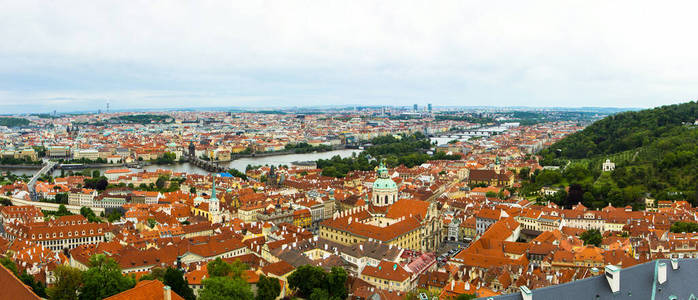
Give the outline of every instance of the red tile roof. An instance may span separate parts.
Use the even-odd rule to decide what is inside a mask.
[[[18,278],[14,276],[12,272],[0,264],[0,287],[2,287],[0,290],[0,298],[4,299],[21,300],[29,299],[34,300],[42,299],[36,295],[30,288],[22,283]]]
[[[155,300],[164,299],[164,291],[165,285],[158,280],[145,280],[140,282],[133,288],[112,296],[104,299],[105,300]],[[170,300],[183,300],[185,299],[174,292],[170,290],[171,296]]]

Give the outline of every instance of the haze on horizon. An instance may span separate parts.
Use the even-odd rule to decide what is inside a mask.
[[[694,15],[698,8],[696,1],[677,1],[669,3],[632,1],[365,1],[76,1],[0,0],[0,113],[97,110],[109,100],[113,109],[166,108],[233,106],[246,107],[344,105],[406,105],[431,103],[436,106],[651,107],[694,100],[698,81],[698,41],[694,37],[698,22]]]

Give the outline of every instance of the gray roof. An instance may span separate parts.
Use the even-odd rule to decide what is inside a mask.
[[[532,290],[532,300],[563,299],[567,300],[584,299],[695,299],[691,296],[698,297],[698,259],[678,259],[678,269],[673,269],[670,260],[663,259],[654,261],[620,270],[620,292],[612,294],[608,281],[604,275],[592,277],[563,284]],[[667,275],[666,280],[663,284],[659,284],[656,278],[658,264],[664,262],[667,266]],[[521,293],[517,293],[482,299],[509,300],[523,300]]]

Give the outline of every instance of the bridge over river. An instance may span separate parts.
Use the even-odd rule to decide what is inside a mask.
[[[38,196],[35,191],[35,189],[36,181],[41,177],[49,173],[54,171],[58,164],[55,162],[48,160],[44,159],[44,166],[32,177],[27,186],[32,200],[38,200]]]

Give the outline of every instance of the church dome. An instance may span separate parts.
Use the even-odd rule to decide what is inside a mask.
[[[373,185],[373,189],[384,190],[388,190],[397,189],[397,185],[393,180],[389,178],[387,169],[383,162],[381,162],[377,171],[378,178],[374,181]]]
[[[397,189],[397,185],[396,184],[392,179],[388,178],[378,178],[373,184],[373,189],[376,190],[376,189],[381,190],[393,189]]]

